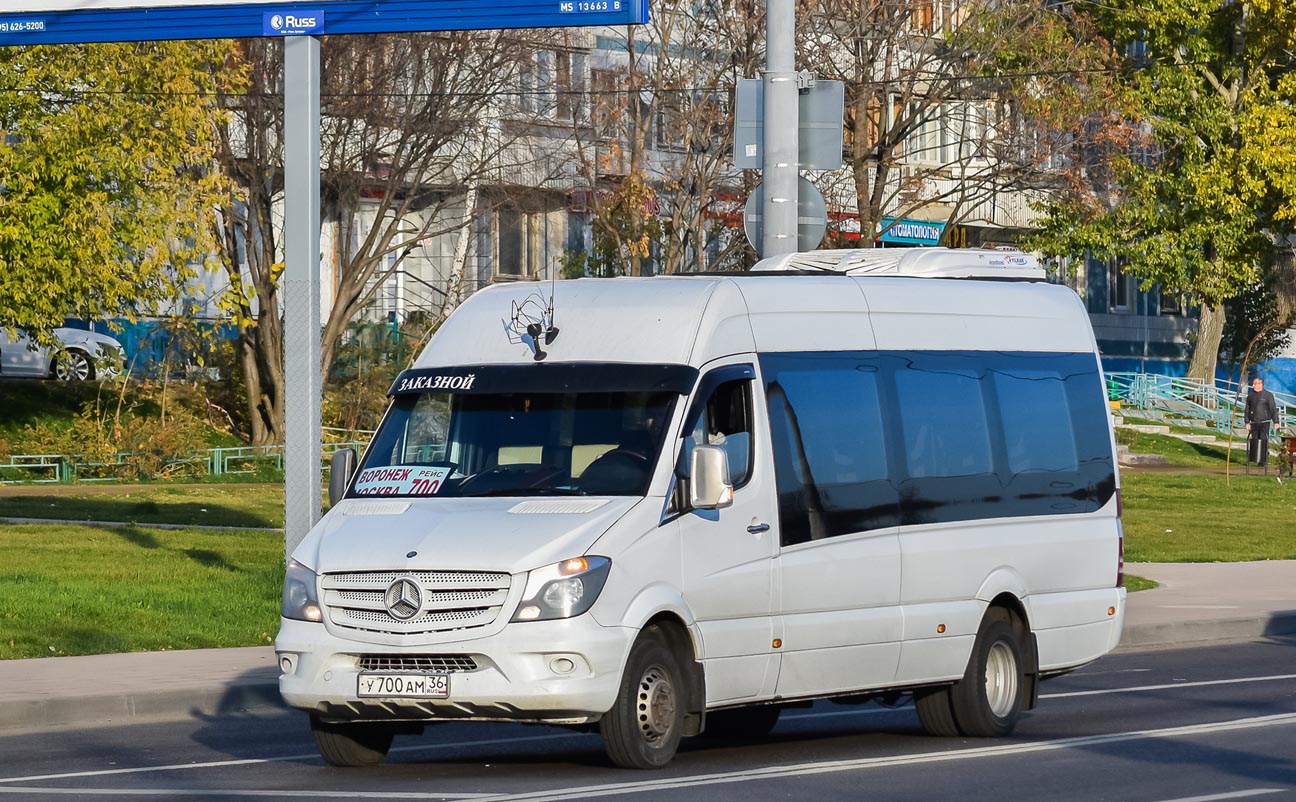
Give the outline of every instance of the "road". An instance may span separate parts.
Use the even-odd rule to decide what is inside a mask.
[[[660,772],[629,772],[609,767],[597,736],[547,728],[497,724],[442,724],[417,737],[398,738],[387,764],[376,769],[342,770],[326,767],[316,756],[303,714],[146,724],[89,730],[13,734],[0,737],[0,798],[46,799],[407,799],[530,802],[606,798],[652,801],[859,800],[995,800],[1175,802],[1251,799],[1296,801],[1296,639],[1174,650],[1119,653],[1043,686],[1040,707],[1026,716],[1012,737],[1004,740],[935,739],[922,735],[913,709],[822,704],[787,711],[770,738],[755,744],[687,742],[673,763]]]

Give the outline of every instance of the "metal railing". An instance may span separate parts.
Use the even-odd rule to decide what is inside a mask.
[[[38,484],[123,481],[122,474],[139,455],[121,451],[108,460],[86,460],[80,455],[37,454],[31,455],[13,455],[0,459],[0,484],[29,483]],[[159,464],[170,478],[192,478],[204,476],[227,476],[250,475],[268,467],[283,470],[283,445],[214,448],[190,452],[185,455],[161,460]],[[346,447],[363,450],[368,441],[351,440],[325,443],[323,461],[326,472],[332,451]]]
[[[1243,426],[1246,389],[1239,395],[1237,382],[1221,380],[1212,383],[1194,379],[1142,373],[1113,372],[1105,374],[1109,400],[1119,400],[1122,405],[1162,418],[1173,417],[1200,421],[1225,433],[1231,428],[1240,432]],[[1273,428],[1272,436],[1279,437],[1279,431],[1296,425],[1296,396],[1285,393],[1274,393],[1279,412],[1279,424]]]

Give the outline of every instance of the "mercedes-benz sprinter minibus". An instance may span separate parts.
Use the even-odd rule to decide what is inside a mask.
[[[709,732],[767,733],[787,705],[912,694],[922,726],[937,736],[1004,736],[1037,700],[1039,681],[1090,662],[1116,647],[1124,614],[1118,476],[1098,354],[1085,309],[1073,290],[1049,283],[1029,254],[973,250],[822,251],[767,260],[750,273],[498,284],[471,296],[390,389],[390,407],[361,460],[345,450],[333,459],[332,508],[295,551],[288,565],[277,651],[284,699],[309,714],[321,754],[336,766],[379,763],[397,735],[451,719],[532,722],[598,729],[614,764],[647,769],[667,764],[682,738]]]

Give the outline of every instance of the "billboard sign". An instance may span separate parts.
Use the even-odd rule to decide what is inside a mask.
[[[389,0],[324,0],[304,4],[258,0],[223,0],[217,4],[206,0],[0,0],[0,46],[183,39],[229,38],[426,31],[479,30],[640,24],[648,21],[648,0]]]

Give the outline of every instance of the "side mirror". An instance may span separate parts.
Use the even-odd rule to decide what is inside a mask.
[[[328,493],[330,507],[335,506],[343,497],[356,467],[357,457],[355,450],[349,446],[334,452],[331,460]]]
[[[692,509],[705,510],[716,510],[726,508],[733,504],[733,488],[731,483],[727,455],[723,448],[716,446],[697,446],[692,450],[689,489],[689,502]]]

